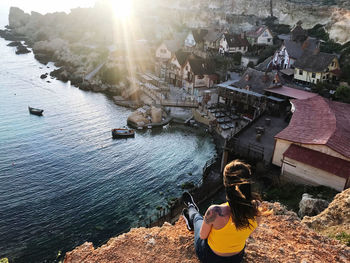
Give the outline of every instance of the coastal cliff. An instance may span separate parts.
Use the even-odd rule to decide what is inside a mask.
[[[298,262],[329,262],[346,263],[350,257],[350,248],[336,240],[323,236],[311,229],[299,219],[295,213],[289,211],[279,203],[270,203],[264,202],[265,205],[274,210],[274,214],[263,218],[261,223],[248,240],[246,248],[245,262],[255,263]],[[193,246],[193,232],[188,231],[182,217],[173,225],[166,223],[161,227],[131,229],[131,231],[111,239],[104,245],[95,249],[92,243],[87,242],[66,254],[64,263],[89,262],[175,262],[198,263]],[[339,194],[323,213],[321,217],[338,218],[331,221],[334,228],[343,230],[349,219],[350,203],[349,199],[350,189]]]
[[[62,12],[51,13],[43,15],[36,12],[32,12],[28,14],[16,7],[11,7],[9,11],[9,30],[5,30],[0,32],[3,37],[8,40],[25,40],[25,44],[33,50],[36,59],[45,65],[52,60],[59,69],[52,72],[50,75],[65,82],[69,80],[75,85],[82,89],[100,92],[110,92],[118,95],[126,84],[126,76],[122,74],[124,66],[119,67],[111,60],[112,56],[112,51],[110,47],[113,43],[113,24],[111,11],[97,5],[93,8],[80,8],[72,9],[69,14]],[[95,75],[93,73],[93,78],[88,75],[98,68]]]
[[[176,1],[167,1],[163,4],[166,9],[174,10],[173,15],[178,18],[183,18],[182,22],[191,27],[207,27],[214,24],[219,25],[224,28],[234,28],[238,31],[243,28],[246,30],[254,26],[258,18],[265,18],[271,15],[271,14],[277,18],[280,24],[286,24],[293,26],[301,19],[304,28],[311,28],[318,24],[324,25],[331,38],[336,41],[342,43],[350,41],[350,2],[343,0],[309,0],[311,1],[300,0],[205,0],[197,1],[190,3],[184,0],[178,0]]]
[[[277,17],[280,23],[294,26],[299,20],[303,21],[303,26],[307,28],[311,28],[317,24],[321,24],[325,25],[331,38],[338,42],[343,43],[350,41],[350,3],[347,1],[333,1],[333,5],[327,5],[327,1],[302,1],[280,0],[278,1],[272,0],[272,9],[273,15]],[[271,0],[248,1],[242,0],[233,0],[232,14],[237,14],[254,15],[264,17],[271,15],[270,2]]]

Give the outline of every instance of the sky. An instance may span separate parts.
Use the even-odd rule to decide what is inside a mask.
[[[94,0],[41,0],[0,0],[0,9],[4,10],[8,10],[12,6],[18,7],[27,12],[35,11],[44,14],[49,12],[53,12],[62,11],[69,12],[71,8],[82,7],[92,7],[96,1]]]

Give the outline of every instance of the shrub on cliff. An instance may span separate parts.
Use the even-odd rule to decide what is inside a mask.
[[[112,85],[116,85],[123,81],[126,75],[126,73],[122,71],[117,67],[108,67],[104,66],[101,71],[100,76],[101,81],[104,83]]]
[[[324,26],[325,25],[317,24],[314,27],[308,30],[308,34],[310,37],[314,37],[324,41],[329,41],[329,34],[325,31]]]
[[[289,25],[283,24],[274,24],[270,26],[270,29],[274,32],[279,35],[280,34],[289,34],[291,29]]]
[[[43,31],[39,31],[34,37],[34,42],[45,41],[49,40],[49,38],[47,34]]]
[[[350,103],[350,89],[349,87],[341,86],[336,89],[335,98],[340,101],[347,103]]]
[[[260,52],[259,57],[258,64],[263,62],[264,61],[269,57],[273,56],[275,52],[279,47],[278,45],[272,45],[274,46],[269,46],[264,49]]]

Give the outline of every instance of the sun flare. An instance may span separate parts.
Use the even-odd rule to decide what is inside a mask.
[[[128,18],[131,14],[132,13],[133,1],[129,0],[111,0],[112,7],[114,12],[115,16],[120,19],[124,19]]]

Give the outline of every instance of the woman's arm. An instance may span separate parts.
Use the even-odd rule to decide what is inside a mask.
[[[223,216],[222,210],[220,206],[212,205],[207,210],[205,214],[204,219],[200,232],[200,237],[201,239],[205,239],[208,237],[214,222],[218,215],[219,216]]]

